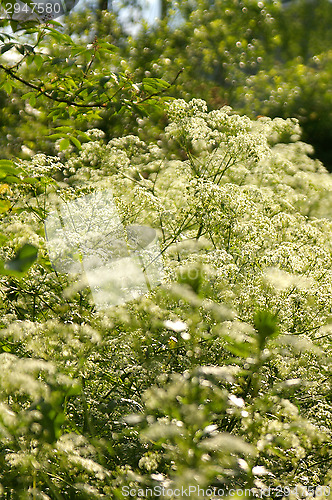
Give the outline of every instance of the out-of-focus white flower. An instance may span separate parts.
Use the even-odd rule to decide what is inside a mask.
[[[314,282],[313,278],[308,277],[295,275],[277,268],[270,268],[265,271],[264,276],[264,280],[270,284],[275,288],[279,290],[284,290],[291,287],[295,287],[301,290],[308,290],[313,286]]]
[[[165,322],[164,320],[164,325],[169,329],[175,332],[180,332],[185,331],[188,327],[186,323],[180,320],[175,321],[167,320]]]

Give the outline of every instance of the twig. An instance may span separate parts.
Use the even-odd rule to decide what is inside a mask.
[[[5,72],[12,78],[24,84],[24,85],[37,91],[41,94],[50,99],[57,102],[69,104],[67,105],[72,106],[84,108],[105,107],[106,103],[102,102],[98,102],[87,104],[78,103],[73,100],[62,98],[56,97],[44,90],[43,91],[44,83],[39,86],[32,83],[18,76],[15,72],[8,68],[0,64],[0,68]]]
[[[107,102],[96,102],[87,104],[79,103],[74,100],[63,98],[53,96],[52,94],[43,89],[47,86],[42,83],[41,85],[37,85],[30,82],[20,77],[11,69],[1,64],[0,63],[0,68],[13,79],[38,92],[53,101],[81,108],[104,108],[107,106]],[[177,74],[173,81],[169,85],[167,88],[155,93],[151,94],[143,99],[132,104],[138,105],[144,102],[165,92],[174,85],[179,76],[183,71],[183,67]],[[111,99],[123,88],[123,86],[119,89],[118,89]]]
[[[176,82],[180,75],[184,70],[184,68],[181,68],[173,80],[168,86],[167,88],[161,90],[161,91],[153,93],[148,96],[144,98],[139,101],[137,101],[133,104],[138,105],[150,99],[150,98],[158,96],[164,93],[172,87]]]

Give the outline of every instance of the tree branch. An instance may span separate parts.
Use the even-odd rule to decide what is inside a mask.
[[[82,108],[104,108],[109,104],[106,102],[96,102],[87,104],[79,103],[74,100],[66,98],[56,97],[51,93],[44,90],[45,84],[37,85],[30,82],[19,76],[11,69],[1,64],[0,63],[0,68],[8,75],[15,80],[36,91],[53,101],[61,103],[66,103],[67,105]],[[183,72],[183,68],[181,68],[174,79],[167,88],[155,93],[151,94],[144,98],[139,101],[132,103],[138,105],[152,98],[160,95],[168,90],[174,85],[179,76]],[[112,98],[124,87],[122,87],[116,91]]]
[[[184,68],[181,68],[173,80],[169,85],[168,87],[150,95],[144,98],[139,101],[137,101],[133,104],[138,105],[144,102],[153,97],[159,96],[160,95],[170,89],[176,82],[181,73],[184,71]]]
[[[106,107],[107,103],[101,102],[97,102],[88,104],[78,103],[73,100],[52,96],[52,94],[44,90],[43,91],[44,84],[39,86],[32,83],[20,77],[12,70],[0,64],[0,68],[5,72],[12,78],[18,81],[28,87],[40,93],[49,99],[57,102],[69,104],[67,105],[72,106],[84,108]]]

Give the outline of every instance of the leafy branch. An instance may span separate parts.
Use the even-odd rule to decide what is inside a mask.
[[[0,69],[4,71],[8,76],[49,99],[56,102],[62,103],[79,108],[104,108],[108,106],[108,103],[104,101],[99,101],[91,103],[83,103],[75,101],[75,99],[63,97],[58,97],[54,95],[55,89],[50,92],[46,90],[46,84],[42,82],[39,86],[19,76],[13,69],[0,64]],[[181,68],[171,83],[164,82],[165,88],[152,93],[145,97],[133,103],[135,105],[139,105],[153,98],[160,96],[172,87],[176,82],[183,70]],[[111,102],[117,93],[124,89],[125,85],[123,85],[111,96]]]

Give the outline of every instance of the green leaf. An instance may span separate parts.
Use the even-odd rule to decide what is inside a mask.
[[[105,84],[110,81],[111,77],[112,76],[104,76],[100,78],[99,83],[100,86],[104,87]]]
[[[9,210],[11,206],[11,202],[8,200],[0,200],[0,213],[4,213],[8,211]]]
[[[26,54],[25,53],[25,49],[24,45],[18,45],[20,44],[16,45],[16,50],[22,55]]]
[[[28,177],[28,176],[23,178],[23,182],[26,184],[33,185],[37,184],[39,181],[40,180],[34,177]]]
[[[277,317],[267,310],[260,310],[255,313],[254,319],[254,326],[258,334],[258,344],[260,349],[262,350],[269,339],[273,338],[278,335],[279,331]]]
[[[2,18],[1,20],[0,18],[0,27],[2,28],[8,25],[9,24],[9,20],[7,19]],[[1,36],[1,40],[4,41],[4,40]],[[2,36],[4,35],[2,32]]]
[[[70,142],[68,138],[63,138],[65,139],[62,139],[59,145],[59,151],[62,151],[68,149],[69,145],[70,147]]]
[[[253,350],[253,346],[249,342],[247,343],[241,342],[243,343],[236,342],[236,340],[230,336],[227,335],[223,335],[223,340],[227,340],[226,341],[224,345],[224,349],[233,354],[236,356],[243,358],[246,358],[252,354]]]
[[[56,130],[57,132],[68,133],[73,131],[72,127],[68,126],[60,126],[53,129]]]
[[[64,61],[65,63],[65,58],[55,57],[57,58],[53,58],[51,62],[51,65],[63,65]]]
[[[0,179],[2,180],[6,179],[6,182],[10,182],[14,182],[19,179],[15,179],[19,176],[21,170],[14,166],[13,162],[9,160],[0,160]],[[11,177],[10,181],[8,179],[8,177]],[[13,179],[13,176],[17,177]]]
[[[10,81],[8,80],[7,80],[3,83],[2,87],[6,93],[7,92],[9,95],[12,91],[12,85]]]
[[[145,109],[141,106],[139,106],[135,104],[132,103],[130,107],[131,107],[134,112],[136,112],[139,116],[144,117],[148,116],[148,114]]]
[[[168,88],[169,88],[169,84],[165,81],[161,79],[157,78],[144,78],[142,82],[142,84],[144,91],[150,93],[154,93],[159,92]]]
[[[56,134],[51,134],[47,136],[49,140],[50,139],[55,140],[59,139],[63,137],[63,134],[61,133],[54,133]]]
[[[72,136],[70,136],[70,141],[79,149],[81,149],[81,145],[80,141],[76,138]]]
[[[5,167],[12,167],[14,165],[12,161],[10,160],[6,160],[2,159],[4,160],[0,160],[0,168]]]
[[[22,95],[22,99],[27,100],[25,99],[29,99],[36,94],[34,93],[36,92],[30,92],[32,91],[28,92]]]
[[[32,46],[28,44],[24,44],[25,53],[26,52],[28,53],[29,52],[33,53],[34,52],[34,48]]]
[[[42,66],[44,62],[44,58],[40,54],[36,54],[34,57],[34,61],[39,71]]]
[[[12,48],[13,48],[14,44],[15,43],[8,43],[2,46],[0,51],[1,55],[7,52],[8,51]]]
[[[78,136],[85,139],[85,140],[90,142],[91,141],[91,137],[89,135],[82,131],[77,131]]]
[[[1,262],[0,269],[0,273],[3,274],[15,276],[21,276],[25,274],[36,260],[38,253],[38,249],[34,246],[30,244],[25,244],[16,254],[14,258],[4,264],[4,266]]]
[[[7,184],[19,184],[21,183],[21,179],[18,178],[18,177],[10,175],[6,176],[7,177],[0,179],[3,181]]]
[[[30,106],[34,107],[36,104],[36,96],[32,96],[31,98],[30,96],[29,102]]]
[[[18,29],[19,22],[11,19],[10,21],[10,25],[14,33],[19,30]]]

